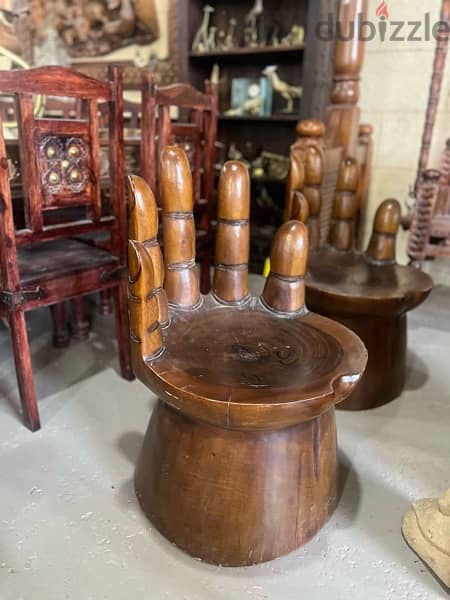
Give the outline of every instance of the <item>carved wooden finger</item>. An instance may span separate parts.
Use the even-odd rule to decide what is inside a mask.
[[[215,269],[213,285],[213,293],[220,301],[228,303],[238,303],[246,300],[249,294],[248,289],[249,232],[250,194],[250,182],[247,168],[241,163],[237,161],[228,161],[222,168],[219,185],[217,217],[218,221],[215,254]]]
[[[158,305],[158,319],[162,327],[168,326],[169,321],[167,299],[166,294],[163,288],[164,278],[164,267],[162,255],[160,247],[157,241],[158,227],[158,214],[155,199],[152,191],[143,178],[136,176],[129,176],[128,181],[129,225],[129,239],[143,244],[151,259],[153,267],[154,285],[154,293],[157,299]]]
[[[352,250],[354,243],[354,223],[357,210],[357,202],[356,191],[358,186],[359,176],[359,169],[357,161],[351,158],[343,160],[340,167],[332,216],[332,221],[328,238],[328,243],[335,248],[339,250]]]
[[[309,215],[309,205],[307,200],[305,196],[299,191],[295,191],[293,195],[292,206],[292,219],[300,221],[306,225],[308,223]]]
[[[308,224],[309,236],[309,245],[312,250],[318,249],[320,245],[320,221],[321,199],[321,188],[324,171],[324,158],[320,148],[312,145],[306,149],[305,166],[305,186],[303,192],[308,202],[309,206],[310,216]]]
[[[373,228],[373,232],[366,252],[366,255],[375,261],[386,263],[391,263],[395,262],[396,255],[395,253],[396,237],[400,223],[401,217],[401,208],[399,202],[394,199],[387,199],[381,203],[376,212]]]
[[[290,160],[289,169],[286,187],[286,192],[284,214],[284,222],[294,218],[292,213],[293,209],[293,195],[295,191],[302,191],[305,184],[305,166],[300,152],[293,150],[290,156]]]
[[[309,141],[322,142],[325,131],[325,126],[323,122],[319,120],[315,119],[304,119],[306,120],[299,121],[296,126],[296,130],[297,138],[301,138],[304,140]]]
[[[164,260],[165,264],[165,280],[164,285],[169,303],[184,308],[192,308],[198,305],[201,300],[195,262],[195,229],[193,217],[193,200],[192,177],[187,156],[179,146],[167,146],[162,153],[160,169],[160,179],[163,213]]]
[[[141,178],[134,176],[128,178],[128,194],[130,211],[129,220],[128,263],[130,333],[133,364],[136,373],[142,363],[150,358],[159,354],[163,349],[163,345],[160,319],[167,321],[167,303],[162,287],[163,272],[161,255],[155,234],[158,228],[158,222],[156,204],[151,190]]]
[[[305,183],[303,189],[301,189],[309,204],[309,220],[308,224],[309,238],[309,248],[312,250],[318,249],[320,245],[320,231],[321,189],[324,173],[324,157],[323,138],[325,131],[325,125],[319,120],[310,119],[299,122],[296,127],[297,139],[291,148],[291,153],[300,152],[305,168]]]
[[[271,271],[265,285],[262,297],[263,303],[269,308],[278,312],[291,313],[301,311],[305,305],[305,290],[304,281],[308,252],[308,234],[306,226],[298,221],[289,221],[281,226],[277,232],[272,243],[270,256],[271,264]]]

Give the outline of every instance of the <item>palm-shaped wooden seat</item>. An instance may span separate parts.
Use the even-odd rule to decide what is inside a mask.
[[[325,316],[335,319],[355,331],[365,343],[369,353],[367,369],[357,389],[339,407],[354,410],[373,408],[388,402],[400,394],[404,386],[406,374],[407,313],[425,300],[433,285],[429,276],[414,268],[397,264],[395,251],[396,237],[400,222],[401,212],[398,201],[391,199],[385,200],[378,208],[374,221],[373,233],[366,252],[362,253],[353,248],[354,223],[357,207],[355,195],[358,181],[356,162],[348,158],[342,166],[338,183],[332,222],[327,245],[310,253],[306,281],[306,299],[311,309]]]
[[[304,304],[304,275],[307,253],[307,230],[298,220],[285,223],[274,237],[271,256],[272,270],[260,299],[249,296],[248,283],[249,225],[249,176],[243,164],[229,161],[223,168],[219,185],[216,267],[212,291],[206,296],[200,295],[195,265],[194,223],[192,217],[192,183],[187,158],[178,147],[167,147],[162,155],[161,178],[165,267],[157,241],[158,217],[153,194],[141,178],[130,177],[129,301],[133,364],[137,376],[161,399],[150,421],[135,476],[137,494],[143,508],[156,527],[180,548],[209,562],[226,565],[245,565],[272,559],[303,544],[318,531],[334,509],[336,498],[336,444],[334,406],[348,395],[358,381],[366,363],[366,350],[358,338],[342,325],[308,312]]]

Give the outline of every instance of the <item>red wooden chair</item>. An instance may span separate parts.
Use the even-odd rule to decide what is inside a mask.
[[[167,145],[179,144],[188,156],[193,177],[194,216],[196,220],[197,250],[197,258],[200,264],[200,284],[202,293],[208,293],[210,286],[211,246],[211,220],[214,186],[215,145],[217,133],[217,86],[208,81],[204,93],[185,83],[180,83],[158,88],[153,74],[147,70],[142,72],[142,111],[141,174],[154,192],[159,206],[159,165],[161,153]],[[170,107],[177,107],[179,115],[178,120],[171,120]]]
[[[53,66],[26,70],[0,72],[0,92],[15,95],[19,125],[19,141],[24,191],[25,229],[15,230],[4,141],[0,122],[0,269],[0,315],[8,318],[21,400],[25,423],[33,431],[39,429],[40,425],[24,312],[43,306],[57,305],[65,300],[107,289],[114,291],[116,330],[122,375],[129,380],[133,378],[129,354],[127,304],[126,264],[122,87],[120,70],[116,67],[109,68],[110,82],[100,82],[65,68]],[[110,102],[109,142],[111,214],[102,214],[100,190],[100,147],[98,129],[98,102]],[[82,119],[36,118],[33,113],[32,99],[35,94],[81,98],[86,117]],[[111,238],[110,250],[95,248],[74,238],[79,234],[109,231]],[[74,221],[69,218],[75,206],[84,207],[84,218]],[[60,218],[56,223],[50,218],[53,211],[58,210],[61,216],[65,208],[69,211],[67,220]]]

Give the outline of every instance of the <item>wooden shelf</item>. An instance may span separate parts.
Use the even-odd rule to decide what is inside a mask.
[[[190,58],[196,60],[206,60],[210,61],[215,59],[220,60],[224,58],[235,58],[244,56],[250,58],[255,58],[260,57],[264,58],[288,56],[297,53],[302,52],[305,48],[305,44],[292,46],[274,46],[249,48],[245,47],[235,48],[231,50],[223,51],[199,53],[201,52],[190,52]]]
[[[299,116],[296,114],[275,114],[277,115],[266,116],[244,115],[240,116],[222,115],[218,116],[219,121],[235,121],[240,122],[244,121],[261,122],[265,123],[269,122],[280,123],[280,122],[295,123],[299,120]]]

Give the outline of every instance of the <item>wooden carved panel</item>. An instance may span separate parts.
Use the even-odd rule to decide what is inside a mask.
[[[47,208],[62,204],[67,205],[68,203],[79,204],[81,199],[73,197],[87,191],[90,179],[90,165],[89,152],[85,143],[80,137],[72,136],[57,136],[47,135],[40,140],[38,161],[41,175],[41,186],[44,191],[43,206]]]

